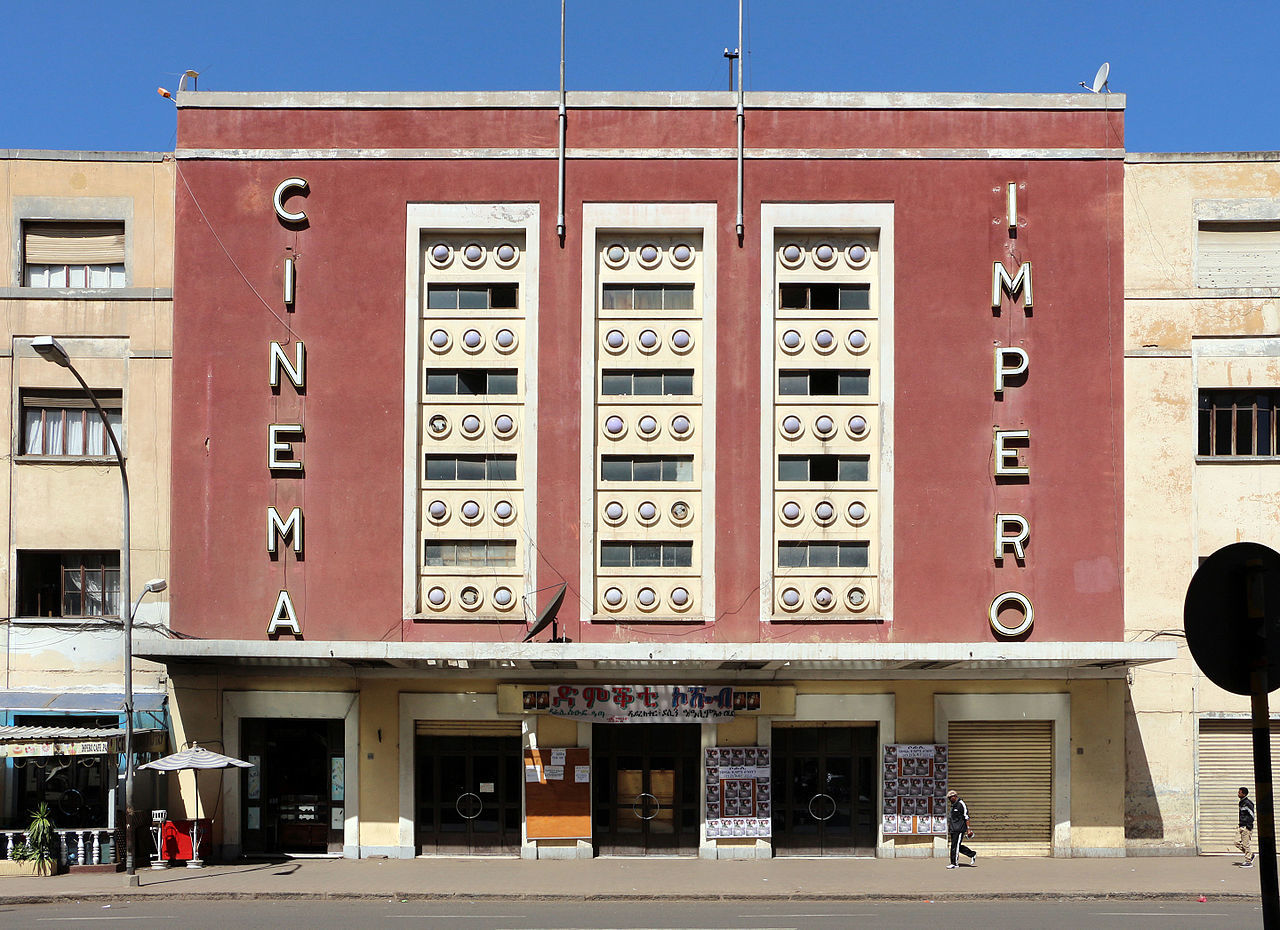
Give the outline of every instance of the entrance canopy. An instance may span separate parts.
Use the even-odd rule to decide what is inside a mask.
[[[137,656],[173,666],[225,665],[252,667],[375,669],[470,674],[482,669],[489,677],[528,679],[542,670],[562,677],[566,671],[599,672],[721,672],[742,679],[868,678],[965,678],[979,673],[986,678],[1118,677],[1131,667],[1175,658],[1175,642],[787,643],[699,644],[639,643],[476,643],[213,640],[154,640],[138,650]]]
[[[0,730],[0,757],[26,758],[35,757],[98,755],[123,752],[125,731],[120,728],[90,728],[23,726],[2,726]],[[167,732],[161,729],[141,729],[134,732],[134,752],[145,753],[164,751]]]

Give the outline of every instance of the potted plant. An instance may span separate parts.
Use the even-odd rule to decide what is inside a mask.
[[[42,802],[31,813],[32,818],[28,827],[26,840],[13,849],[12,861],[25,864],[27,868],[21,871],[26,874],[49,875],[56,870],[56,859],[54,853],[55,829],[47,803]]]

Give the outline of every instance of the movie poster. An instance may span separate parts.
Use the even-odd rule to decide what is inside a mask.
[[[889,744],[884,747],[882,833],[886,835],[946,835],[946,796],[948,780],[947,744]]]

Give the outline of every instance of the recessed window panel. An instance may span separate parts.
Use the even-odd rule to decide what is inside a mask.
[[[1225,457],[1231,456],[1274,457],[1280,454],[1277,437],[1276,408],[1280,401],[1280,389],[1249,390],[1221,389],[1200,390],[1197,433],[1198,455]]]
[[[608,455],[601,457],[601,481],[666,482],[691,481],[693,477],[693,456],[616,456]]]

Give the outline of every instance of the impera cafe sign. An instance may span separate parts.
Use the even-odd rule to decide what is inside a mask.
[[[761,691],[746,691],[727,686],[685,685],[578,685],[563,684],[551,686],[545,690],[523,690],[523,706],[526,711],[541,711],[552,715],[583,721],[606,723],[674,723],[731,720],[737,711],[759,711]]]

